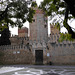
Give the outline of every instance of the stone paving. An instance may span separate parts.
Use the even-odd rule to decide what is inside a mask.
[[[25,66],[21,66],[17,65],[19,66],[0,66],[0,75],[75,75],[75,66],[43,66],[39,65],[37,66],[31,65],[33,66],[29,65],[31,66],[28,65],[28,66],[23,65]]]

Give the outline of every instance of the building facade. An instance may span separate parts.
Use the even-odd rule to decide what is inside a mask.
[[[51,30],[51,33],[49,38],[48,35],[48,30],[47,17],[46,17],[44,12],[40,9],[36,8],[34,8],[36,11],[35,15],[34,13],[33,21],[34,22],[30,23],[30,27],[29,28],[30,32],[30,36],[28,38],[28,29],[26,28],[19,29],[18,32],[19,33],[18,36],[15,36],[10,38],[11,44],[11,45],[0,46],[0,64],[59,64],[57,65],[62,64],[68,64],[72,65],[71,64],[75,65],[75,41],[71,42],[73,41],[68,41],[58,42],[59,36],[60,38],[59,30],[52,25],[50,26]]]

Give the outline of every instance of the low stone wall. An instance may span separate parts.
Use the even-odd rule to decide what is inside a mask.
[[[51,61],[53,64],[60,65],[75,65],[75,55],[67,55],[63,56],[55,56],[51,57]]]
[[[61,64],[63,64],[70,65],[68,64],[72,65],[75,65],[75,43],[66,43],[68,44],[60,43],[62,44],[59,43],[57,44],[50,44],[49,47],[49,54],[50,52],[49,63],[50,61],[54,64],[59,64],[57,65]]]
[[[3,49],[5,50],[0,50],[0,64],[34,64],[34,63],[33,60],[34,62],[34,57],[32,53],[32,52],[27,49],[21,48],[20,49],[16,48],[17,49],[5,49],[7,50]]]
[[[22,45],[17,45],[13,46],[9,45],[5,46],[0,46],[0,64],[35,64],[36,63],[35,60],[36,59],[35,56],[35,50],[43,50],[43,64],[46,64],[52,62],[53,64],[57,64],[57,65],[61,64],[65,64],[70,65],[68,64],[73,65],[75,65],[75,43],[67,42],[66,44],[65,42],[61,43],[56,43],[52,42],[54,43],[48,43],[48,49],[45,47],[42,48],[41,46],[41,49],[35,49],[34,47],[34,50],[30,50],[26,47],[28,46]]]

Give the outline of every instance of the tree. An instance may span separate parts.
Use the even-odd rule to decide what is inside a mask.
[[[11,43],[9,39],[10,37],[10,33],[9,28],[5,28],[1,33],[2,37],[1,35],[0,41],[0,45],[10,45]]]
[[[60,19],[57,21],[57,18],[56,18],[52,21],[55,22],[60,25],[62,24],[58,21],[60,20],[62,21],[60,22],[63,22],[63,26],[67,29],[68,33],[72,35],[70,36],[75,39],[75,32],[71,29],[73,29],[68,23],[68,19],[74,18],[75,16],[75,5],[74,7],[75,3],[75,0],[44,0],[41,4],[42,9],[45,11],[46,15],[50,16],[51,20],[52,19],[57,15],[58,15]],[[63,19],[61,20],[61,16],[65,16],[64,21]],[[68,14],[72,14],[72,16],[70,15]],[[60,27],[62,27],[61,25]],[[69,13],[69,11],[70,11],[70,12]]]
[[[67,0],[69,1],[65,0],[64,0],[66,3],[66,10],[65,15],[64,24],[65,28],[69,31],[67,32],[73,36],[71,37],[75,39],[75,33],[69,25],[68,22],[68,20],[69,10],[71,14],[75,17],[75,0]]]
[[[0,6],[2,7],[0,8],[0,29],[1,29],[5,27],[6,28],[7,26],[9,26],[9,25],[13,27],[14,26],[22,27],[24,22],[25,23],[28,20],[30,22],[32,21],[33,15],[34,14],[34,10],[31,7],[29,7],[29,4],[31,4],[32,2],[30,2],[26,0],[2,0],[0,1]],[[13,19],[15,19],[13,20]],[[14,21],[14,20],[16,20]]]
[[[0,11],[0,28],[1,36],[0,41],[1,45],[9,45],[10,43],[9,37],[10,38],[9,26],[13,26],[11,27],[18,26],[20,29],[23,25],[23,23],[25,23],[27,21],[32,22],[33,18],[32,20],[33,16],[34,12],[35,14],[35,9],[34,11],[31,7],[32,5],[32,7],[37,5],[36,2],[34,2],[27,0],[29,1],[25,0],[0,0],[0,8],[1,6]]]

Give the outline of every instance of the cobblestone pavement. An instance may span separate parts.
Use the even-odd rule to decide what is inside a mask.
[[[75,75],[75,66],[52,66],[46,65],[48,66],[44,65],[11,65],[9,66],[0,66],[0,75]]]

